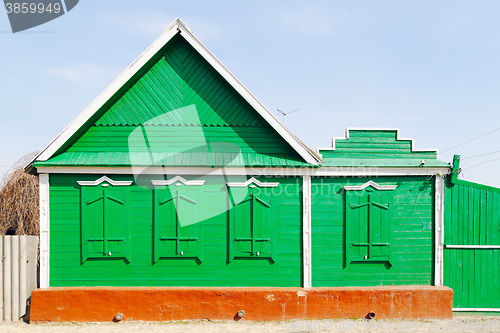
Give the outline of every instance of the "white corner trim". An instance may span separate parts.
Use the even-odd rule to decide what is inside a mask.
[[[303,200],[303,260],[304,263],[303,268],[303,288],[312,288],[312,254],[311,219],[311,176],[303,176],[303,184],[302,188]]]
[[[452,311],[457,312],[500,312],[500,308],[452,308]]]
[[[271,183],[263,183],[253,177],[243,183],[233,182],[228,182],[225,184],[229,187],[246,187],[251,184],[254,184],[259,187],[273,188],[279,186],[279,182]]]
[[[158,39],[150,46],[123,72],[69,125],[46,147],[27,165],[29,165],[36,161],[45,161],[49,159],[112,97],[116,94],[121,87],[125,84],[164,46],[179,32],[224,78],[274,129],[290,144],[305,161],[314,165],[319,165],[320,163],[296,137],[242,84],[210,51],[194,36],[192,32],[178,17],[168,27]]]
[[[350,138],[350,131],[352,130],[379,131],[396,131],[397,135],[396,136],[396,141],[411,141],[411,146],[412,152],[436,152],[438,158],[439,157],[438,149],[414,149],[414,144],[415,138],[400,138],[400,128],[377,128],[349,127],[345,129],[345,138],[337,137],[332,138],[332,148],[317,148],[318,154],[320,150],[335,150],[336,148],[335,142],[337,139],[341,140]]]
[[[175,176],[175,177],[169,180],[151,180],[152,184],[155,186],[169,186],[177,182],[179,182],[187,186],[200,186],[204,185],[205,181],[206,180],[187,180],[180,176]],[[180,186],[180,184],[176,184],[176,186]]]
[[[102,177],[94,181],[77,181],[78,184],[84,186],[96,186],[104,182],[106,182],[114,186],[129,186],[134,182],[132,181],[115,181],[105,176]]]
[[[500,245],[445,245],[445,248],[452,249],[500,249]]]
[[[358,190],[363,190],[368,187],[370,186],[373,187],[378,190],[394,190],[399,186],[397,185],[380,185],[370,180],[370,181],[362,185],[358,186],[344,186],[344,190],[348,191],[351,190],[357,191]]]
[[[39,192],[40,226],[40,288],[48,288],[50,284],[50,254],[49,250],[50,246],[50,221],[49,188],[49,174],[39,174]]]
[[[435,252],[435,263],[434,286],[443,286],[444,278],[444,209],[444,199],[445,187],[444,178],[436,176],[435,183]]]

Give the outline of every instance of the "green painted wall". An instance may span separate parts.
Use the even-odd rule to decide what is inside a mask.
[[[433,259],[433,207],[434,178],[418,177],[379,177],[377,178],[312,178],[312,287],[370,286],[385,285],[432,285]],[[391,231],[390,261],[375,262],[371,261],[346,263],[346,208],[346,196],[343,186],[363,185],[370,180],[380,185],[399,185],[392,193],[393,198],[390,206],[392,217]],[[385,204],[388,199],[384,197],[378,200]],[[364,228],[361,233],[367,234],[366,223]],[[384,238],[385,243],[390,238]]]
[[[500,245],[499,213],[500,201],[500,190],[478,184],[458,180],[456,184],[445,188],[445,245]],[[453,308],[500,308],[500,282],[499,275],[500,249],[450,249],[444,248],[444,285],[454,289]]]
[[[130,264],[124,258],[90,258],[82,261],[81,252],[81,190],[76,181],[94,181],[102,175],[68,175],[50,174],[50,287],[75,286],[261,286],[298,287],[302,285],[302,245],[301,178],[260,178],[261,182],[280,182],[277,188],[263,190],[265,200],[272,195],[272,261],[267,257],[237,257],[230,260],[228,251],[229,223],[227,208],[230,203],[223,184],[227,181],[242,181],[215,177],[201,177],[207,181],[201,188],[200,201],[202,206],[199,212],[202,220],[199,224],[203,241],[201,260],[179,257],[167,247],[160,250],[160,256],[166,256],[155,261],[153,253],[153,207],[154,193],[151,179],[162,179],[157,177],[142,176],[130,186],[130,216],[129,220],[131,232],[130,249]],[[134,180],[132,176],[112,175],[113,180]],[[160,230],[163,236],[171,235],[167,229]],[[122,194],[109,192],[121,201]],[[240,246],[237,251],[244,252],[245,248]],[[191,236],[195,231],[191,231],[184,236]],[[185,195],[194,198],[193,193]],[[166,197],[160,192],[159,197]]]

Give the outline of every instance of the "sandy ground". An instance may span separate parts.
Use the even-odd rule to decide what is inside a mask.
[[[55,333],[78,332],[108,333],[157,332],[263,332],[380,332],[386,331],[403,332],[431,332],[435,331],[442,332],[500,332],[500,316],[455,316],[453,320],[374,320],[370,321],[360,320],[329,320],[317,321],[313,320],[299,321],[259,322],[250,322],[242,320],[238,322],[220,321],[189,321],[169,322],[97,323],[63,323],[41,324],[26,324],[22,322],[8,323],[0,322],[0,333],[6,333],[57,332]]]

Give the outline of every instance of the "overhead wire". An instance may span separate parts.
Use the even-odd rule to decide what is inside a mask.
[[[445,150],[441,152],[441,154],[448,151],[453,149],[471,142],[488,135],[497,131],[500,130],[500,127],[497,128],[491,131],[477,137],[469,140],[457,145]]]
[[[498,153],[500,153],[500,149],[499,151],[496,151],[482,154],[473,156],[465,157],[461,157],[461,160],[468,159],[470,159],[484,156],[493,154]]]
[[[477,166],[487,163],[495,161],[500,160],[500,158],[495,158],[497,159],[487,160],[489,161],[484,161],[480,163],[474,165],[470,167],[464,168],[464,170],[468,170]]]

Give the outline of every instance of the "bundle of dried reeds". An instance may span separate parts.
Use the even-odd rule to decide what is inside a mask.
[[[23,168],[37,153],[31,153],[25,155],[11,167],[11,168],[4,176],[0,183],[0,235],[10,234],[23,235],[39,235],[39,186],[38,177],[24,173]]]

